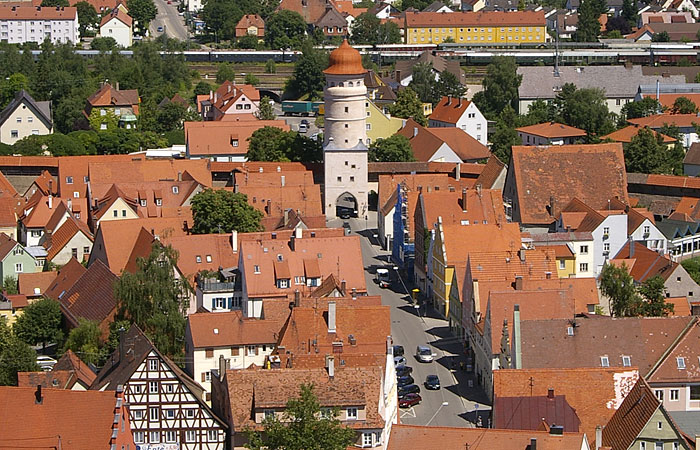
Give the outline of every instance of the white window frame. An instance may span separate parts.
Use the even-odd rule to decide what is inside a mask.
[[[346,416],[347,420],[357,420],[358,416],[358,408],[354,407],[350,407],[346,409]]]
[[[251,356],[256,356],[256,346],[254,345],[247,345],[246,348],[246,356],[253,357]]]
[[[186,430],[185,433],[185,442],[191,443],[196,441],[196,432],[193,430]]]
[[[22,273],[23,271],[23,263],[15,263],[15,272],[18,273]]]
[[[165,436],[165,442],[168,443],[176,443],[177,439],[176,440],[177,435],[175,431],[169,430],[167,430]]]
[[[134,420],[142,420],[144,415],[144,410],[133,410],[134,418]]]
[[[149,422],[157,422],[160,420],[159,407],[149,407]]]
[[[601,356],[600,359],[601,363],[601,367],[610,367],[609,361],[609,357],[607,356]]]
[[[148,389],[148,393],[151,394],[157,394],[159,393],[159,389],[158,382],[156,381],[150,381],[149,384]]]
[[[133,433],[134,439],[134,443],[139,444],[144,443],[144,437],[145,435],[143,431],[134,431]]]
[[[149,371],[158,371],[158,359],[152,358],[150,358],[148,363],[149,365]]]
[[[149,434],[149,443],[160,443],[160,432],[158,431],[150,431]]]
[[[670,401],[679,401],[679,393],[680,395],[679,389],[670,389],[670,393],[669,398]]]
[[[217,442],[218,440],[218,432],[219,431],[210,429],[210,430],[207,431],[207,440],[210,442]]]
[[[370,432],[363,432],[362,435],[362,447],[372,447],[374,443],[374,433]]]

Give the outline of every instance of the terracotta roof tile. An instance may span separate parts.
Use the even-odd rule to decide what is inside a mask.
[[[505,175],[506,165],[498,159],[495,155],[490,155],[482,172],[479,174],[475,184],[480,185],[485,189],[493,189],[500,188],[500,186],[496,186],[496,184],[501,175]]]
[[[433,111],[429,118],[431,120],[454,124],[457,123],[471,103],[472,102],[461,98],[453,98],[444,96],[433,109]]]
[[[656,410],[662,405],[644,379],[640,378],[632,389],[628,394],[616,412],[602,431],[602,444],[610,447],[614,450],[625,450],[630,448],[636,441],[643,429],[649,422]]]
[[[218,121],[194,122],[185,122],[184,128],[187,145],[187,150],[190,155],[216,155],[223,154],[244,156],[248,150],[249,139],[256,130],[269,126],[289,131],[289,126],[284,121],[278,120],[265,121],[261,120],[242,122]]]
[[[68,217],[60,227],[51,234],[50,239],[47,240],[44,245],[48,251],[47,260],[51,261],[70,241],[76,234],[81,233],[92,242],[93,238],[92,234],[85,223],[79,221],[72,217]]]
[[[57,273],[53,282],[52,282],[44,293],[45,297],[60,301],[65,295],[65,294],[86,271],[87,269],[79,262],[75,258],[71,258],[68,263],[63,266]]]
[[[77,326],[80,317],[101,323],[106,320],[111,320],[116,311],[117,301],[114,295],[114,285],[118,278],[100,260],[96,260],[68,291],[60,300],[68,320],[73,326]]]
[[[502,369],[493,372],[494,399],[505,397],[547,396],[549,389],[554,389],[554,395],[564,395],[566,400],[575,410],[581,422],[579,430],[595,440],[595,427],[599,425],[604,426],[622,403],[625,397],[640,377],[637,368],[604,368],[564,369],[544,368],[542,369]]]
[[[203,234],[199,235],[191,235],[164,237],[160,240],[166,245],[171,245],[178,253],[178,260],[177,265],[181,273],[192,282],[196,274],[203,270],[216,271],[220,268],[228,269],[238,266],[238,252],[233,250],[231,239],[231,234]]]
[[[59,8],[49,7],[17,6],[10,7],[0,7],[0,20],[59,20],[63,21],[76,19],[77,15],[77,8],[73,7],[63,7]]]
[[[519,224],[513,223],[504,223],[498,226],[494,223],[484,224],[475,224],[472,220],[472,225],[444,224],[442,228],[444,239],[443,243],[447,258],[447,265],[466,261],[467,255],[473,252],[502,252],[521,248],[521,237]]]
[[[137,159],[145,159],[145,156],[138,156],[123,154],[117,155],[92,155],[70,156],[63,156],[58,158],[58,173],[59,191],[63,197],[69,197],[73,198],[76,191],[80,197],[87,197],[87,180],[93,180],[88,168],[90,163],[97,162],[107,163],[110,162],[131,162]],[[131,174],[131,171],[122,171],[121,175]]]
[[[543,11],[515,11],[511,12],[489,11],[482,11],[478,12],[458,12],[448,13],[426,12],[407,12],[405,15],[406,27],[424,27],[447,26],[457,27],[464,26],[481,26],[485,25],[494,26],[545,26],[546,23]]]
[[[120,184],[162,182],[195,181],[204,186],[210,187],[212,183],[209,161],[205,159],[193,160],[144,160],[139,157],[134,160],[110,161],[106,159],[103,163],[99,160],[90,161],[88,166],[90,185],[95,183],[106,184]]]
[[[110,13],[103,16],[100,22],[100,27],[104,26],[108,22],[113,19],[117,19],[128,27],[132,27],[133,21],[132,17],[127,14],[119,8],[113,8]],[[124,92],[123,90],[118,92]]]
[[[8,254],[11,250],[12,251],[19,243],[4,233],[0,233],[0,260],[3,260]]]
[[[58,272],[52,271],[44,271],[46,272],[26,273],[20,273],[18,276],[19,293],[25,295],[29,296],[44,295],[49,287],[56,279],[58,275]]]
[[[464,131],[455,127],[446,127],[442,128],[428,128],[429,132],[437,137],[444,142],[459,156],[462,161],[472,161],[489,158],[491,154],[487,146],[482,144]]]
[[[401,450],[409,448],[419,448],[425,450],[463,450],[467,447],[474,448],[509,450],[523,450],[529,448],[532,438],[537,439],[537,449],[541,450],[577,449],[582,447],[584,438],[583,433],[566,433],[557,436],[551,435],[545,431],[502,430],[500,429],[426,426],[395,424],[392,428],[387,450]]]
[[[264,34],[264,30],[265,24],[263,20],[259,15],[255,14],[245,14],[241,19],[236,25],[236,37],[245,36],[248,32],[248,27],[257,27],[257,36],[261,38]]]
[[[647,378],[648,383],[697,383],[700,379],[700,362],[697,355],[700,342],[700,324],[696,321],[653,369]],[[678,358],[683,358],[684,368],[679,368]]]
[[[659,114],[640,118],[627,119],[629,123],[641,126],[647,126],[653,129],[657,129],[667,124],[670,125],[674,125],[678,127],[692,127],[696,124],[700,124],[700,118],[695,114]]]
[[[562,426],[564,432],[579,432],[580,422],[575,410],[566,400],[566,395],[555,395],[549,396],[495,397],[493,407],[493,428],[505,429],[542,431],[541,427],[555,425]]]
[[[17,227],[17,222],[18,216],[17,212],[22,213],[23,200],[18,198],[10,197],[0,197],[0,227]]]
[[[645,127],[641,127],[641,129],[639,125],[630,125],[602,137],[603,140],[608,139],[617,142],[626,143],[630,143],[633,138],[638,135],[639,131]],[[663,140],[663,142],[668,144],[676,142],[674,138],[664,135],[653,130],[651,130],[652,134],[656,137],[660,136]]]
[[[140,100],[138,90],[119,90],[112,87],[110,83],[105,83],[91,96],[87,100],[88,103],[94,107],[101,106],[138,106]]]
[[[0,172],[0,197],[14,197],[18,195],[17,191],[14,187],[5,176],[5,175]]]
[[[278,320],[254,319],[244,317],[241,311],[233,311],[229,312],[197,313],[188,315],[188,327],[194,348],[217,347],[229,347],[239,345],[265,344],[272,345],[276,344],[283,322]]]
[[[507,186],[514,182],[517,196],[517,212],[519,216],[512,219],[528,224],[548,224],[554,222],[555,218],[548,210],[551,198],[561,208],[575,197],[590,205],[603,205],[609,199],[616,197],[628,204],[626,171],[621,143],[613,144],[569,145],[543,147],[521,146],[513,146],[511,163],[508,173]]]
[[[634,264],[625,263],[630,274],[636,282],[641,283],[656,275],[661,276],[665,281],[672,274],[679,264],[671,260],[665,256],[655,251],[649,249],[640,242],[634,242],[633,244],[629,243],[623,246],[617,254],[612,259],[612,261],[625,261],[634,260]],[[634,245],[634,253],[631,254],[630,245]]]
[[[536,124],[515,129],[519,132],[526,133],[532,135],[549,138],[570,137],[582,137],[586,136],[586,131],[578,128],[555,122],[546,122],[544,123]]]

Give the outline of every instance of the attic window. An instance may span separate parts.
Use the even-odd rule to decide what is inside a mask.
[[[73,177],[71,176],[67,176],[66,179],[66,183],[69,184],[73,184]]]
[[[283,256],[282,254],[278,254],[277,257],[277,261],[281,261],[279,262],[283,261]]]
[[[601,359],[601,366],[604,367],[609,367],[609,360],[608,356],[601,356],[600,361]]]
[[[172,189],[173,194],[178,194],[179,192],[179,187],[177,186],[173,186]]]
[[[146,207],[147,205],[147,200],[145,199],[141,199],[140,202],[140,206],[142,207]]]
[[[622,360],[624,368],[625,367],[630,367],[631,365],[631,357],[629,356],[622,356]]]
[[[210,255],[206,255],[206,262],[211,263],[212,261],[212,256]]]
[[[677,365],[678,369],[686,369],[685,361],[684,357],[678,357],[676,358],[677,362]]]
[[[322,253],[317,253],[317,258],[321,259],[322,257]]]
[[[158,198],[156,198],[155,203],[156,201],[156,206],[162,206],[162,199]]]
[[[260,269],[259,265],[254,265],[254,272],[255,274],[259,274],[260,273]]]
[[[197,263],[201,263],[202,262],[201,255],[196,255],[196,261]]]

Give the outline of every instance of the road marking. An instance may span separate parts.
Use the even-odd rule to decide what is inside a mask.
[[[408,409],[401,410],[401,413],[400,418],[408,417],[417,418],[416,413],[414,409],[414,407],[411,407]]]

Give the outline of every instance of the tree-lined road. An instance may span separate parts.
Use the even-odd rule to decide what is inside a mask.
[[[156,17],[150,24],[150,35],[156,37],[164,33],[169,37],[184,41],[188,40],[189,35],[182,16],[180,16],[175,3],[170,4],[165,0],[153,0],[158,10]],[[163,31],[159,33],[158,28],[163,26]]]

